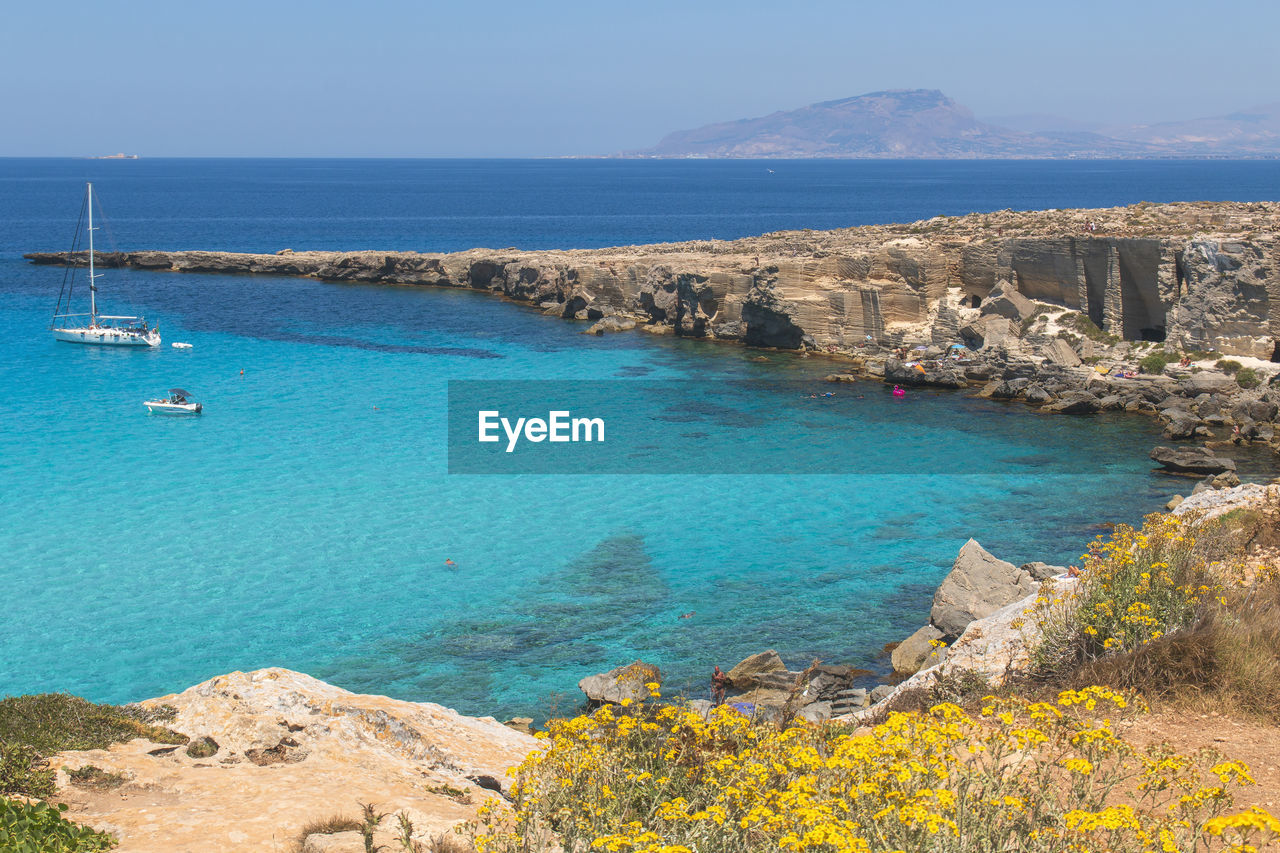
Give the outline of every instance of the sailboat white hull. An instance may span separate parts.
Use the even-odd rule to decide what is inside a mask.
[[[161,343],[159,332],[153,329],[143,332],[127,329],[108,327],[89,328],[56,328],[52,330],[55,339],[61,341],[94,345],[148,347],[158,347]]]
[[[70,272],[64,279],[50,327],[56,340],[79,344],[131,347],[158,347],[162,343],[158,330],[148,326],[143,317],[137,316],[99,314],[96,296],[98,288],[95,281],[102,276],[95,271],[94,227],[93,220],[94,203],[92,183],[86,184],[86,196],[82,214],[87,220],[88,250],[87,254],[89,303],[89,313],[71,313]],[[73,242],[72,256],[76,251],[83,222],[77,224],[76,238]]]

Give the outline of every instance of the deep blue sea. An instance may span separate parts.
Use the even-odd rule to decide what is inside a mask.
[[[46,330],[64,273],[24,263],[21,253],[69,248],[85,180],[93,180],[107,217],[98,247],[263,251],[315,249],[457,250],[473,247],[566,248],[744,236],[788,228],[827,228],[992,210],[1116,205],[1146,200],[1280,200],[1280,162],[767,162],[354,160],[0,160],[0,546],[0,695],[59,689],[115,703],[168,693],[229,670],[289,666],[354,690],[439,702],[469,713],[544,715],[576,704],[578,678],[639,658],[661,665],[671,685],[702,691],[709,669],[773,647],[794,667],[816,658],[884,671],[882,648],[925,622],[932,590],[969,536],[1008,561],[1071,561],[1105,521],[1136,521],[1190,484],[1153,474],[1146,454],[1160,434],[1140,417],[1047,418],[1020,406],[919,391],[899,402],[871,383],[834,387],[838,397],[813,400],[796,389],[827,393],[825,360],[636,334],[587,338],[581,326],[473,292],[247,277],[108,271],[99,284],[105,308],[158,321],[166,344],[156,351],[120,351],[55,343]],[[601,473],[547,475],[448,474],[448,380],[679,381],[709,389],[694,402],[670,394],[636,395],[633,415],[673,426],[658,444]],[[829,448],[834,473],[718,474],[687,451],[709,437],[750,448],[784,436],[796,446]],[[206,404],[199,419],[149,417],[140,401],[179,384]],[[787,381],[736,406],[727,389]]]

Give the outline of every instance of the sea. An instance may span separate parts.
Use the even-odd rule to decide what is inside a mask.
[[[280,665],[353,690],[440,703],[465,713],[546,717],[576,708],[578,679],[642,658],[662,668],[667,691],[705,696],[709,671],[771,647],[794,669],[817,659],[887,674],[885,647],[926,622],[933,590],[969,537],[1006,561],[1069,564],[1112,522],[1137,523],[1191,483],[1153,473],[1147,451],[1160,441],[1156,423],[1137,416],[1047,417],[1018,405],[923,389],[896,400],[877,383],[826,384],[830,360],[638,333],[584,337],[583,327],[479,292],[414,287],[337,284],[289,278],[102,270],[100,308],[159,322],[165,346],[143,352],[55,343],[47,331],[65,271],[24,262],[23,252],[69,249],[87,181],[102,203],[98,248],[275,252],[283,249],[456,251],[473,247],[555,249],[740,237],[785,229],[824,229],[998,210],[1085,207],[1182,200],[1280,200],[1280,161],[661,161],[629,160],[145,159],[131,160],[0,159],[0,490],[0,696],[60,690],[115,704],[168,694],[222,673]],[[450,386],[492,382],[524,389],[620,388],[630,418],[655,425],[653,442],[601,464],[522,473],[464,472],[451,463]],[[141,404],[175,386],[189,390],[205,411],[193,419],[150,416]],[[1241,455],[1247,477],[1274,477],[1274,459]],[[752,451],[771,447],[771,466],[755,467]]]

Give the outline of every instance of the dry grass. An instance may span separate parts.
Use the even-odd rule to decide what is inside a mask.
[[[432,837],[425,847],[426,853],[475,853],[475,849],[472,844],[462,836],[455,832],[442,832]]]
[[[291,853],[308,853],[312,849],[307,841],[311,835],[330,835],[345,832],[356,832],[360,831],[362,824],[357,818],[340,815],[334,815],[324,819],[314,820],[304,825],[297,835],[291,848]]]
[[[1127,653],[1104,657],[1081,666],[1064,685],[1077,688],[1091,684],[1103,684],[1143,696],[1149,703],[1196,712],[1215,712],[1230,716],[1242,716],[1274,724],[1280,723],[1280,586],[1272,584],[1256,591],[1252,600],[1236,608],[1215,608],[1190,630],[1163,637]]]

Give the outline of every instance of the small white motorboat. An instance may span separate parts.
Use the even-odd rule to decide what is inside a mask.
[[[188,400],[191,393],[179,388],[169,390],[169,395],[167,399],[143,401],[150,414],[179,415],[193,415],[202,413],[202,404]]]
[[[188,350],[192,349],[192,344],[185,342],[173,342],[171,345],[172,348],[180,349],[184,350]]]

